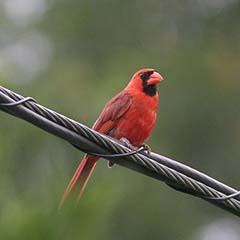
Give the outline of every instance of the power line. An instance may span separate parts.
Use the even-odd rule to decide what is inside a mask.
[[[163,181],[176,190],[199,197],[240,217],[240,195],[238,191],[198,171],[183,164],[155,153],[148,154],[141,151],[133,154],[131,150],[124,146],[122,142],[101,134],[89,128],[84,125],[42,106],[34,101],[34,99],[29,97],[25,98],[20,95],[0,86],[0,110],[6,112],[33,124],[38,127],[67,141],[77,148],[88,153],[98,153],[100,156],[104,154],[106,158],[120,165],[142,173],[153,178]],[[113,158],[109,156],[115,154],[117,155]]]

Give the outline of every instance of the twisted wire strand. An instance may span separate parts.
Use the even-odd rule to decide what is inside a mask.
[[[228,191],[228,193],[217,190],[215,188],[188,176],[176,170],[158,162],[153,159],[148,154],[147,156],[141,153],[137,153],[133,155],[129,154],[130,150],[122,145],[118,142],[87,127],[79,123],[40,105],[32,101],[24,101],[25,98],[5,88],[0,87],[0,102],[4,103],[0,107],[4,111],[24,119],[23,116],[23,110],[28,110],[24,114],[32,114],[32,118],[42,116],[41,120],[36,124],[29,118],[26,120],[46,130],[47,128],[43,128],[43,118],[49,121],[45,124],[51,122],[52,126],[60,126],[62,127],[60,131],[64,131],[78,134],[95,144],[94,146],[99,146],[103,153],[101,154],[126,154],[126,157],[119,157],[111,160],[118,164],[122,165],[143,173],[147,175],[163,181],[177,190],[188,193],[201,198],[222,208],[240,217],[240,201],[236,198],[240,196],[237,191],[227,186],[222,184]],[[73,140],[68,136],[61,133],[58,135],[68,141],[81,150],[89,152],[95,152],[96,148],[88,145],[89,149],[85,149],[82,145],[83,142],[76,141],[76,135],[72,136]],[[20,100],[21,104],[17,104]],[[9,103],[11,107],[7,106]],[[227,193],[231,194],[229,197]],[[221,186],[220,182],[217,183]]]

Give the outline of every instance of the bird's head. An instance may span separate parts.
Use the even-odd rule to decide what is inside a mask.
[[[154,69],[150,68],[145,68],[136,72],[133,76],[127,87],[128,88],[132,88],[136,90],[139,90],[150,96],[154,96],[156,94],[157,90],[157,84],[161,82],[163,79],[163,77],[157,72]]]

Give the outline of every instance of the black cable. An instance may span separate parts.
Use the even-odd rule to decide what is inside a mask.
[[[93,152],[101,154],[105,154],[106,158],[118,164],[129,168],[165,182],[172,187],[180,191],[189,193],[195,196],[200,197],[236,215],[240,216],[240,205],[239,196],[236,190],[202,173],[182,164],[157,154],[153,153],[149,155],[145,153],[137,153],[123,157],[112,158],[106,155],[113,154],[123,154],[131,152],[128,148],[124,147],[121,142],[114,140],[91,129],[77,122],[44,107],[36,103],[27,101],[23,101],[22,104],[15,104],[14,108],[12,107],[0,105],[1,110],[23,119],[51,133],[68,141],[73,145],[86,152]],[[0,87],[0,102],[13,104],[23,99],[23,97],[5,88]],[[233,198],[229,198],[230,194],[236,194]],[[221,202],[216,199],[223,199]]]

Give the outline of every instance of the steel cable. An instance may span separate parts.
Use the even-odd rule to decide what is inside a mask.
[[[132,151],[124,146],[123,143],[101,134],[89,128],[84,125],[42,106],[34,102],[32,98],[25,98],[20,95],[0,86],[0,109],[15,116],[23,119],[53,134],[66,140],[79,149],[86,152],[92,152],[106,155],[106,158],[118,164],[165,182],[174,189],[199,197],[228,211],[240,217],[240,198],[238,191],[202,173],[183,164],[177,162],[173,160],[154,153],[150,154],[144,153],[127,154]],[[123,154],[128,155],[114,158],[107,157],[108,154]]]

